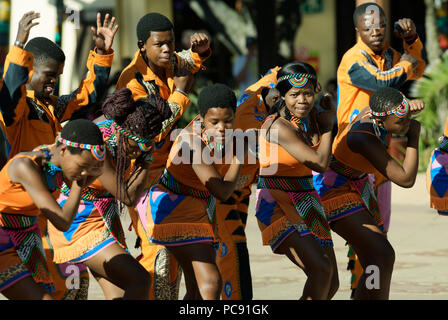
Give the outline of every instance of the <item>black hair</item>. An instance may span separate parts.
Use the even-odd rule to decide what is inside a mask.
[[[156,12],[152,12],[145,15],[138,21],[136,29],[137,33],[137,37],[139,41],[146,42],[149,37],[151,31],[167,31],[174,30],[174,27],[170,20],[165,16],[161,14]]]
[[[364,3],[356,7],[353,14],[353,21],[355,26],[357,26],[357,24],[359,17],[364,15],[366,14],[370,14],[370,12],[367,12],[367,8],[370,6],[375,6],[379,8],[379,13],[380,11],[381,16],[386,17],[385,13],[381,6],[374,2],[367,2],[369,3]]]
[[[317,79],[317,75],[315,69],[309,64],[305,62],[297,62],[292,62],[285,65],[278,71],[277,76],[277,81],[280,77],[292,74],[300,73],[305,74],[309,74],[313,76],[313,78],[308,79],[313,85],[316,90],[318,82]],[[284,80],[284,81],[277,82],[276,87],[275,87],[279,92],[283,98],[287,92],[293,87],[288,81]],[[279,113],[282,108],[286,106],[284,99],[280,99],[277,103],[272,106],[269,112],[269,114]]]
[[[204,117],[210,108],[231,108],[235,113],[237,100],[235,94],[231,88],[226,85],[219,83],[215,83],[217,84],[210,85],[204,88],[200,93],[198,97],[198,107],[200,115]]]
[[[374,92],[370,98],[369,103],[369,107],[375,112],[386,112],[391,110],[401,103],[403,101],[403,97],[400,91],[394,88],[388,87],[383,87]]]
[[[64,126],[61,133],[62,138],[70,141],[84,144],[99,145],[104,145],[102,134],[100,130],[96,124],[86,119],[76,119],[68,122]],[[79,154],[84,150],[79,148],[67,147],[71,154]],[[61,143],[57,142],[57,146],[61,145]]]
[[[44,37],[37,37],[28,41],[24,48],[27,51],[33,54],[34,58],[34,64],[41,64],[45,63],[50,59],[52,59],[59,63],[65,63],[65,55],[63,51],[57,44],[50,40]]]
[[[120,127],[141,138],[151,140],[161,132],[164,121],[168,119],[172,116],[172,112],[167,101],[162,98],[159,94],[149,94],[146,98],[134,101],[131,90],[127,88],[122,88],[107,96],[102,106],[102,110],[104,115],[107,119],[115,121]],[[124,135],[119,135],[117,143],[116,160],[117,182],[117,187],[123,184],[125,179],[126,165],[126,153],[125,144],[128,141]],[[139,165],[135,165],[131,177],[138,169]],[[119,187],[118,190],[123,190]]]

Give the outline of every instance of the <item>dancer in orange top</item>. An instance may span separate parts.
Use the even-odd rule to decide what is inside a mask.
[[[68,123],[64,128],[61,135],[69,144],[58,143],[54,146],[43,145],[37,151],[18,154],[7,163],[0,173],[0,274],[0,290],[8,299],[52,299],[51,294],[45,291],[44,286],[49,292],[53,289],[51,276],[48,270],[45,254],[42,245],[41,233],[36,220],[38,215],[43,214],[60,230],[68,230],[74,219],[78,208],[83,187],[89,184],[101,174],[106,151],[100,130],[95,124],[87,120],[76,120]],[[62,182],[70,185],[73,192],[62,207],[56,202]]]
[[[169,19],[161,14],[153,12],[147,14],[140,19],[137,25],[138,48],[131,63],[122,72],[117,84],[117,89],[125,87],[130,89],[135,100],[153,93],[158,92],[163,99],[167,100],[172,112],[172,117],[164,123],[160,135],[155,139],[156,143],[153,155],[154,161],[151,165],[147,188],[156,183],[164,169],[173,142],[172,133],[176,128],[177,123],[189,105],[190,101],[187,95],[191,87],[193,78],[191,74],[204,68],[203,63],[211,54],[208,36],[201,33],[194,34],[190,40],[192,48],[179,52],[174,52],[174,38],[173,25]],[[149,245],[142,223],[139,218],[146,216],[146,211],[142,212],[133,208],[129,208],[133,226],[139,237],[142,254],[139,258],[140,263],[153,275],[153,284],[150,290],[150,299],[177,299],[180,278],[178,265],[176,261],[162,245]],[[137,208],[146,208],[143,202],[147,193],[143,193],[141,199],[137,204]]]
[[[145,185],[152,157],[153,139],[160,132],[163,122],[171,116],[171,111],[166,101],[156,94],[134,102],[131,90],[123,88],[108,96],[101,109],[107,120],[98,123],[107,149],[107,157],[104,167],[104,173],[90,186],[83,191],[82,200],[76,219],[68,231],[60,232],[50,223],[49,228],[50,241],[53,245],[55,262],[83,263],[88,267],[101,286],[107,299],[148,299],[151,278],[148,273],[127,251],[120,219],[120,209],[117,199],[128,206],[134,206]],[[71,191],[67,186],[63,186],[59,202],[64,204]]]
[[[22,151],[29,151],[42,144],[50,144],[54,142],[57,134],[61,129],[61,123],[70,119],[75,112],[92,104],[96,103],[106,89],[107,83],[114,54],[111,48],[118,27],[115,23],[115,18],[106,15],[103,23],[98,12],[96,28],[92,27],[93,40],[96,48],[90,52],[87,61],[88,75],[82,81],[78,89],[68,95],[56,96],[52,94],[60,75],[63,71],[65,55],[61,48],[50,40],[42,37],[34,38],[27,42],[31,29],[40,23],[35,20],[40,17],[40,13],[28,12],[20,20],[15,44],[11,48],[5,61],[5,70],[0,86],[0,110],[2,115],[0,123],[6,136],[9,158]],[[42,232],[44,246],[48,260],[49,267],[53,275],[56,289],[54,295],[55,299],[70,298],[78,291],[85,291],[80,295],[85,296],[88,285],[88,272],[83,266],[78,265],[81,276],[80,290],[76,289],[68,289],[66,283],[68,265],[53,264],[51,244],[48,242],[46,217],[42,215],[37,218]]]
[[[374,2],[363,3],[354,10],[353,19],[356,32],[359,37],[358,42],[344,54],[337,71],[338,91],[338,109],[337,114],[339,133],[342,133],[347,125],[356,117],[359,112],[369,104],[369,99],[373,92],[384,87],[391,87],[399,89],[406,81],[415,80],[423,76],[426,64],[423,58],[423,45],[418,35],[415,24],[411,19],[405,18],[399,20],[394,23],[394,32],[395,36],[402,39],[404,53],[400,53],[384,41],[388,28],[385,14],[381,6]],[[374,181],[375,193],[379,199],[380,212],[384,219],[384,231],[388,232],[391,210],[391,183],[376,171],[370,176]],[[350,248],[349,255],[349,267],[353,274],[351,288],[355,289],[362,271],[355,253]],[[372,8],[378,9],[372,12]]]
[[[219,299],[222,287],[220,274],[215,261],[215,253],[212,244],[215,240],[216,216],[216,200],[226,201],[233,194],[245,152],[238,157],[233,151],[235,145],[231,144],[236,98],[232,90],[225,85],[216,84],[203,89],[198,98],[200,115],[185,128],[175,140],[168,159],[167,166],[158,183],[150,189],[147,202],[149,207],[145,226],[148,237],[151,242],[165,245],[178,261],[184,273],[187,292],[184,299]]]
[[[247,242],[245,231],[248,214],[248,210],[251,192],[251,188],[256,181],[259,169],[259,164],[255,154],[258,132],[266,117],[270,108],[280,97],[275,87],[277,73],[280,67],[274,67],[268,71],[266,75],[248,88],[238,101],[235,116],[235,130],[241,129],[249,139],[253,138],[254,144],[253,148],[255,152],[249,152],[242,166],[236,189],[230,198],[226,202],[217,201],[216,216],[220,242],[217,246],[217,264],[223,280],[223,290],[221,296],[222,300],[251,300],[253,296],[249,254],[247,248]]]
[[[370,106],[362,110],[352,123],[343,132],[339,134],[333,145],[333,157],[331,161],[329,170],[322,175],[315,176],[315,185],[320,195],[332,229],[352,245],[358,255],[361,265],[364,269],[368,266],[377,266],[379,272],[378,276],[379,280],[378,287],[368,288],[366,280],[370,273],[363,272],[354,294],[354,299],[388,299],[390,284],[395,256],[394,250],[384,234],[382,217],[379,211],[378,203],[371,183],[367,174],[377,171],[393,182],[405,188],[410,188],[414,184],[418,168],[418,147],[420,124],[411,118],[410,105],[408,99],[396,89],[385,87],[374,93],[370,99]],[[390,156],[387,150],[390,137],[393,134],[405,134],[408,138],[405,157],[402,166]]]
[[[294,62],[286,65],[278,72],[276,89],[280,92],[282,99],[271,108],[270,115],[261,127],[260,138],[260,170],[257,191],[256,214],[264,245],[269,245],[275,254],[283,254],[306,273],[307,279],[301,299],[331,299],[338,290],[338,274],[330,229],[320,199],[313,186],[312,171],[324,172],[328,165],[331,153],[333,120],[335,109],[328,94],[322,100],[322,108],[331,110],[317,116],[314,110],[314,96],[319,89],[315,70],[308,64],[301,62]]]

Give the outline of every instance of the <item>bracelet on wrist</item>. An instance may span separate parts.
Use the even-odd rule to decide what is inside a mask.
[[[14,43],[14,45],[19,47],[23,49],[24,48],[24,44],[21,42],[16,40]]]
[[[177,91],[188,97],[188,94],[184,91],[180,89],[176,88],[175,91]]]

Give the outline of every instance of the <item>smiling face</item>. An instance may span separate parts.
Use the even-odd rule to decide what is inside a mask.
[[[66,180],[70,183],[76,180],[80,180],[84,176],[92,176],[99,177],[102,173],[103,169],[104,161],[100,161],[94,158],[90,150],[83,150],[79,153],[72,154],[65,145],[59,146],[60,156],[60,166],[63,171],[63,174]]]
[[[64,63],[58,62],[56,60],[49,58],[43,63],[36,63],[33,68],[34,72],[31,80],[28,86],[28,89],[34,90],[37,97],[41,97],[48,98],[53,92],[57,83],[58,83],[59,76],[63,73]]]
[[[372,14],[365,14],[358,17],[356,28],[355,28],[359,35],[362,41],[374,52],[378,54],[381,53],[384,48],[385,42],[386,24],[386,20],[384,16],[380,14],[379,17],[379,21],[375,21],[377,18]]]
[[[234,126],[234,111],[230,108],[210,108],[204,116],[203,118],[201,115],[201,120],[207,133],[215,138],[218,143],[224,144],[226,138],[226,129],[231,130]],[[232,131],[228,131],[229,134]]]
[[[156,70],[169,68],[171,64],[171,60],[173,56],[174,52],[174,33],[172,29],[168,31],[151,31],[150,36],[145,43],[139,42],[140,51],[144,54],[151,69]]]
[[[292,87],[288,90],[283,98],[285,100],[286,106],[291,114],[301,119],[307,117],[311,111],[314,106],[314,99],[315,89],[313,84],[309,80],[306,85],[300,88]]]

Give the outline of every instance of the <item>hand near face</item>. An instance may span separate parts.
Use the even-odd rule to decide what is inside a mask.
[[[331,131],[333,127],[334,119],[336,111],[336,108],[333,103],[331,94],[327,93],[321,98],[320,105],[324,111],[319,113],[317,118],[319,126],[322,132]]]
[[[209,39],[207,34],[203,33],[195,33],[190,37],[191,49],[192,51],[197,53],[200,55],[204,54],[210,47]]]
[[[19,22],[18,32],[15,40],[23,44],[27,42],[31,28],[32,28],[40,23],[38,22],[34,22],[32,21],[40,17],[40,13],[34,12],[35,11],[30,11],[26,13],[25,13]]]
[[[101,24],[101,15],[99,12],[97,15],[97,27],[91,27],[92,37],[96,47],[99,54],[107,54],[111,49],[113,42],[115,36],[118,30],[118,25],[114,26],[116,18],[113,16],[109,23],[110,15],[106,14],[103,24]]]
[[[423,111],[425,107],[425,104],[423,100],[417,99],[412,99],[414,100],[409,100],[410,110],[412,115],[415,115]]]

